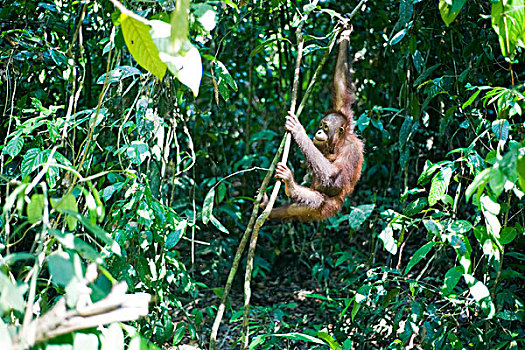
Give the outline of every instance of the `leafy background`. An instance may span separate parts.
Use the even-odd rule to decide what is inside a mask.
[[[0,344],[17,348],[144,348],[207,347],[211,326],[239,239],[249,219],[253,198],[280,142],[284,115],[289,106],[297,46],[295,32],[301,15],[307,15],[303,29],[305,46],[300,85],[303,95],[324,52],[339,15],[353,11],[355,3],[330,1],[196,2],[179,1],[129,2],[72,2],[0,1],[1,136],[0,183],[2,209],[0,247]],[[357,348],[519,349],[524,343],[524,211],[525,171],[524,74],[525,9],[523,0],[478,1],[452,0],[367,1],[353,19],[352,50],[358,99],[355,108],[356,130],[367,146],[362,179],[341,213],[327,221],[310,224],[267,222],[261,232],[254,269],[250,348],[352,349]],[[237,277],[219,334],[218,348],[240,348],[243,278]],[[330,104],[330,63],[323,70],[300,120],[311,133]],[[297,179],[303,181],[305,159],[295,146],[291,163]],[[99,314],[104,318],[103,327],[92,319]],[[101,301],[113,306],[99,308]]]

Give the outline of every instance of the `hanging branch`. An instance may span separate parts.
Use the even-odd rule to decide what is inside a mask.
[[[244,291],[245,297],[243,320],[242,350],[244,350],[248,347],[249,337],[249,315],[251,292],[251,277],[253,269],[253,262],[258,234],[260,229],[269,215],[272,209],[280,189],[282,181],[277,181],[274,187],[268,204],[262,214],[258,217],[252,234],[249,248],[245,273]],[[302,58],[304,43],[304,39],[302,35],[302,29],[306,18],[303,18],[296,31],[296,36],[298,44],[296,63],[294,75],[294,80],[292,92],[292,98],[289,112],[295,113],[295,109],[299,82],[300,66]],[[291,142],[291,134],[287,131],[284,138],[285,142],[281,163],[287,163]]]
[[[257,218],[260,203],[262,202],[263,196],[279,159],[283,155],[282,161],[287,162],[291,140],[288,131],[283,138],[279,147],[273,159],[268,172],[262,182],[257,195],[249,222],[240,242],[231,267],[223,293],[216,317],[213,324],[210,337],[210,350],[214,350],[216,343],[219,326],[225,311],[226,303],[229,294],[247,242],[253,232],[250,249],[254,253],[259,230],[268,216],[275,202],[281,182],[277,182],[275,186],[266,208],[261,215]],[[297,110],[296,116],[299,117],[311,93],[319,75],[324,65],[336,42],[340,29],[336,28],[332,33],[332,37],[327,49],[322,57]],[[367,0],[361,0],[348,17],[349,23],[357,12]],[[249,286],[253,264],[253,254],[250,270],[250,274],[246,282]],[[295,97],[292,98],[292,103],[295,108],[296,94],[296,89],[294,89]],[[244,342],[247,342],[247,332],[245,332],[246,336]],[[245,301],[245,313],[246,313],[246,304],[250,305]],[[301,29],[304,22],[301,22]],[[296,80],[294,77],[294,85]],[[250,260],[248,256],[248,264]]]
[[[240,242],[231,267],[223,293],[216,317],[213,324],[210,339],[210,350],[214,350],[220,323],[224,314],[227,298],[231,289],[240,262],[247,242],[254,228],[256,221],[260,203],[262,203],[263,195],[269,183],[278,162],[285,149],[286,137],[283,138],[273,159],[268,172],[262,182],[257,195],[249,222]],[[318,77],[325,63],[335,44],[339,30],[334,30],[328,48],[321,59],[297,110],[296,116],[299,117],[308,99],[312,92]],[[270,199],[266,208],[272,208],[275,201]],[[264,221],[259,223],[261,227]],[[281,183],[279,181],[276,186]],[[264,219],[268,217],[269,213]],[[259,227],[257,231],[261,228]]]

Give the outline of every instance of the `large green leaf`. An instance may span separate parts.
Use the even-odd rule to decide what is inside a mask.
[[[461,9],[466,2],[466,0],[452,0],[452,5],[452,6],[446,3],[451,1],[451,0],[447,1],[448,0],[440,0],[439,4],[439,8],[441,16],[446,25],[449,26],[454,20],[458,15]]]
[[[461,278],[463,274],[463,268],[459,266],[458,266],[451,268],[446,272],[444,281],[444,285],[442,289],[443,293],[447,295],[452,293],[455,287]]]
[[[404,274],[406,275],[412,268],[414,266],[423,259],[425,258],[428,253],[437,243],[438,242],[428,242],[417,250],[412,257],[409,262],[405,270]]]
[[[53,208],[57,210],[62,212],[67,211],[78,212],[78,207],[76,199],[73,194],[70,193],[65,196],[59,199],[51,198],[51,204]],[[70,231],[74,231],[76,227],[77,223],[77,219],[71,215],[67,215],[65,220],[67,224]]]
[[[77,251],[82,257],[96,263],[101,264],[104,262],[101,256],[93,246],[76,236],[72,233],[64,233],[58,230],[54,229],[50,229],[49,231],[51,235],[55,237],[62,245],[65,248]]]
[[[34,194],[31,198],[30,202],[27,205],[27,213],[28,221],[32,224],[33,224],[39,221],[43,214],[44,206],[44,195],[40,194]]]
[[[446,193],[450,180],[452,174],[452,170],[449,166],[445,168],[441,169],[441,171],[435,175],[432,181],[428,199],[429,206],[435,205],[440,198]]]
[[[215,73],[217,77],[217,84],[219,92],[225,101],[229,99],[229,93],[230,89],[234,91],[238,90],[237,84],[231,76],[228,70],[221,61],[215,60]]]
[[[369,204],[365,205],[361,205],[357,207],[353,208],[353,209],[349,216],[349,223],[351,228],[355,230],[359,227],[366,221],[373,211],[375,207],[375,204]]]
[[[385,250],[386,250],[393,255],[397,255],[398,246],[397,241],[394,237],[393,234],[393,230],[390,224],[379,234],[379,239],[383,242]]]
[[[519,184],[522,190],[525,191],[525,155],[521,155],[518,159],[516,164],[516,168],[519,175]]]
[[[24,144],[24,138],[20,136],[16,136],[8,142],[4,150],[3,151],[4,153],[9,155],[13,158],[19,154],[22,149]]]
[[[167,67],[165,63],[159,58],[159,52],[150,34],[150,27],[147,25],[125,14],[121,14],[120,19],[122,32],[127,46],[130,52],[139,65],[150,72],[162,81],[165,74]]]
[[[525,41],[525,0],[502,0],[492,3],[491,17],[492,25],[498,35],[501,49],[504,56],[511,57],[515,55],[517,45],[518,46],[524,47]]]

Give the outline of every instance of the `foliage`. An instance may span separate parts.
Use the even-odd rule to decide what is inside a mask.
[[[277,148],[291,92],[296,49],[295,30],[301,14],[310,14],[304,27],[305,47],[300,86],[305,90],[327,46],[329,35],[339,19],[356,5],[342,2],[238,1],[72,2],[1,1],[0,10],[0,68],[3,120],[0,126],[0,188],[2,206],[0,248],[0,344],[28,347],[153,348],[195,342],[205,349],[217,302],[259,184]],[[477,1],[381,0],[364,4],[353,19],[352,50],[357,97],[354,129],[366,143],[366,161],[362,178],[340,215],[318,224],[269,222],[262,231],[254,267],[256,300],[251,313],[251,349],[292,348],[331,349],[420,347],[426,349],[496,348],[517,350],[524,342],[525,146],[524,2],[520,0]],[[331,67],[324,68],[301,119],[307,131],[313,131],[321,115],[329,108]],[[240,298],[235,292],[231,299],[229,333],[221,329],[224,349],[239,345]],[[290,164],[301,183],[303,155],[296,151]],[[65,328],[73,316],[82,318],[82,328]],[[104,325],[93,324],[92,315],[104,315]],[[59,313],[71,318],[53,319]]]

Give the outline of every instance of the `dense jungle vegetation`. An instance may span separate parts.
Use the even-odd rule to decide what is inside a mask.
[[[517,349],[525,347],[525,0],[246,1],[132,0],[0,0],[0,228],[0,345],[5,349],[438,349]],[[366,146],[362,177],[340,213],[325,221],[310,223],[267,221],[251,239],[253,257],[245,253],[234,260],[242,236],[250,237],[249,224],[259,190],[283,139],[286,111],[302,107],[300,119],[311,136],[329,105],[339,23],[352,13],[350,47],[356,89],[355,130]],[[303,153],[293,142],[288,163],[300,184],[310,185]],[[225,302],[223,318],[218,312],[233,262],[239,266]],[[290,201],[281,189],[276,206]],[[300,75],[293,73],[301,45]],[[295,76],[298,80],[296,108],[292,94]],[[267,193],[276,185],[272,176]]]

